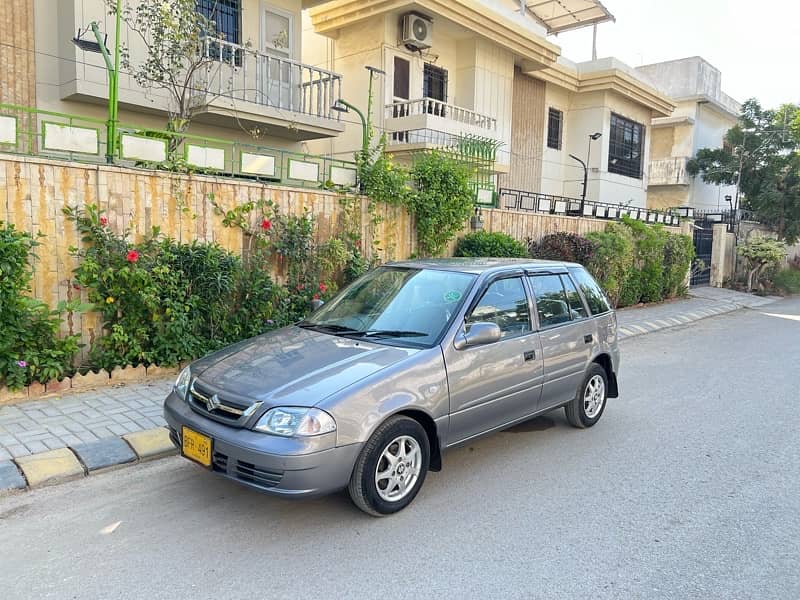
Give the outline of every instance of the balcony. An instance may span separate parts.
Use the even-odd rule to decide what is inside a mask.
[[[690,183],[690,178],[686,170],[688,160],[687,156],[667,159],[653,160],[650,163],[649,186],[664,186],[679,185],[688,186]]]
[[[345,129],[339,114],[331,108],[342,96],[342,76],[336,73],[289,59],[264,53],[245,46],[207,37],[203,42],[202,52],[209,61],[194,77],[193,86],[196,92],[194,100],[199,108],[197,121],[229,126],[232,120],[249,128],[265,128],[267,134],[294,140],[307,140],[336,136]]]
[[[467,109],[429,98],[396,102],[385,106],[385,125],[390,145],[423,144],[436,144],[436,140],[464,135],[476,136],[493,140],[499,140],[496,119]]]

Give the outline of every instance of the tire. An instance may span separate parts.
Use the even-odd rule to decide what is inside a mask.
[[[606,372],[598,363],[592,363],[587,370],[586,374],[577,392],[576,397],[565,406],[565,411],[568,422],[575,428],[587,428],[596,424],[601,417],[607,404],[608,394],[608,380]]]
[[[410,504],[416,496],[424,482],[429,467],[430,457],[430,446],[426,431],[416,420],[403,416],[395,416],[390,418],[378,427],[366,443],[355,464],[348,488],[351,499],[358,508],[371,515],[378,517],[396,513]],[[390,461],[392,456],[396,457],[405,456],[407,460],[393,465]]]

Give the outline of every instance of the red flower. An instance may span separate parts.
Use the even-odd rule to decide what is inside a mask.
[[[304,289],[304,285],[302,284],[298,284],[296,287],[297,291],[300,291]]]
[[[139,259],[140,256],[137,250],[130,250],[127,254],[127,261],[131,263],[136,263]]]
[[[266,231],[270,229],[272,224],[270,220],[266,218],[264,218],[261,223],[260,227],[264,230]]]
[[[320,283],[319,286],[319,288],[320,292],[324,293],[327,291],[327,287],[324,283]]]
[[[359,248],[361,247],[361,239],[357,239],[356,241],[355,239],[355,246]]]
[[[320,299],[320,295],[318,294],[314,294],[313,297],[314,300],[318,300]]]
[[[108,223],[108,220],[106,216],[101,216],[99,220],[100,224],[105,227]]]

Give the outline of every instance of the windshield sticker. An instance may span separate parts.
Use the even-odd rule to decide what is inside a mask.
[[[459,301],[463,295],[459,291],[453,290],[444,294],[444,298],[445,302],[451,303]]]

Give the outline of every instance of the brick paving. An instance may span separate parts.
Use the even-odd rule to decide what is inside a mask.
[[[170,378],[142,383],[123,384],[78,392],[74,391],[61,396],[0,407],[0,461],[60,448],[69,447],[157,427],[164,425],[161,405],[174,380]]]
[[[0,407],[0,462],[33,454],[66,447],[81,447],[87,443],[163,426],[162,403],[175,379],[171,378],[143,383],[122,384],[85,391],[71,392],[62,396]],[[746,307],[755,308],[773,302],[775,298],[763,298],[715,288],[693,289],[691,298],[654,306],[636,307],[618,311],[619,331],[621,339],[689,323],[704,318]]]

